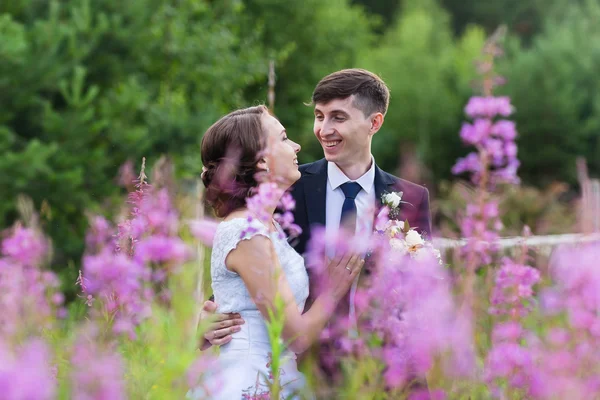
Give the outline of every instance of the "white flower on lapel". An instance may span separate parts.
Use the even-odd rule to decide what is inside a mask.
[[[399,236],[404,230],[404,221],[390,220],[387,225],[385,230],[390,238],[393,238]]]
[[[408,221],[402,221],[395,218],[399,217],[399,211],[398,206],[402,203],[407,203],[402,200],[403,192],[384,193],[380,198],[384,205],[378,213],[376,217],[374,226],[376,234],[386,239],[392,251],[389,257],[402,256],[409,256],[413,259],[418,260],[426,260],[428,256],[433,255],[438,261],[440,265],[444,266],[440,251],[436,249],[431,242],[426,241],[418,231],[408,225]]]
[[[389,206],[389,207],[393,209],[398,207],[400,205],[403,193],[404,192],[392,192],[390,193],[386,193],[382,195],[382,203]]]

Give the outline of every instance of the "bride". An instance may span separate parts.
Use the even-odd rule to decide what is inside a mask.
[[[220,374],[209,382],[210,397],[216,399],[239,399],[268,389],[270,343],[265,322],[273,305],[277,293],[285,300],[283,338],[288,348],[282,358],[281,384],[283,398],[291,398],[304,387],[304,378],[297,368],[295,354],[304,352],[317,338],[331,316],[336,305],[349,289],[365,262],[357,255],[348,255],[332,260],[327,267],[330,285],[327,291],[315,299],[309,311],[302,313],[309,291],[308,278],[303,259],[287,242],[279,225],[272,218],[269,224],[259,222],[246,207],[246,200],[258,185],[256,179],[257,175],[265,175],[285,190],[300,178],[297,159],[300,146],[289,139],[283,126],[263,105],[235,111],[223,117],[208,129],[202,140],[201,155],[205,170],[202,177],[206,190],[206,200],[222,220],[218,226],[214,239],[211,260],[212,286],[219,313],[239,313],[246,322],[237,328],[231,341],[221,347],[219,356]],[[206,388],[191,391],[191,398],[204,398]]]

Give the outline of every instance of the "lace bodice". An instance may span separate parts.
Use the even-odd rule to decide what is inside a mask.
[[[225,263],[227,255],[236,248],[240,241],[250,239],[256,235],[260,235],[270,238],[272,241],[281,266],[292,291],[300,312],[302,311],[309,292],[308,277],[303,258],[289,245],[280,227],[276,224],[279,231],[270,233],[264,225],[255,220],[249,223],[246,218],[236,218],[220,223],[217,228],[214,239],[211,258],[211,266],[212,288],[219,313],[240,312],[258,310],[251,297],[242,279],[238,274],[227,269]]]

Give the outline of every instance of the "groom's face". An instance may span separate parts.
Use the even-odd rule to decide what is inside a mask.
[[[354,95],[344,99],[335,99],[325,104],[317,103],[314,109],[314,133],[322,147],[327,160],[335,163],[342,168],[350,164],[371,159],[371,149],[372,125],[371,118],[365,116],[363,112],[354,105]]]

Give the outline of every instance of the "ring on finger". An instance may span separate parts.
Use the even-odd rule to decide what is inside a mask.
[[[351,268],[347,266],[344,268],[347,269],[349,271],[351,271]]]

